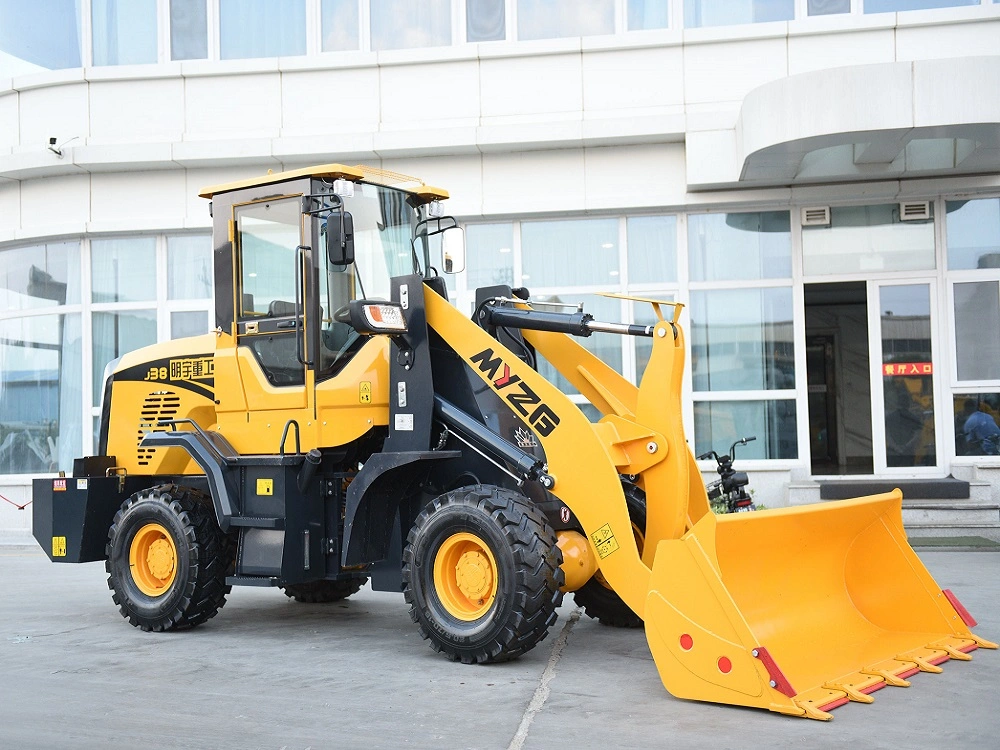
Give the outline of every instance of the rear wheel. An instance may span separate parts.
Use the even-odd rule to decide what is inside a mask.
[[[368,577],[360,577],[341,580],[320,580],[303,583],[284,585],[283,590],[286,595],[298,602],[305,603],[330,603],[345,599],[358,592],[368,581]]]
[[[209,498],[197,491],[174,485],[161,485],[137,493],[128,498],[116,515],[109,531],[106,566],[109,587],[122,614],[131,624],[147,631],[161,631],[198,625],[214,616],[222,607],[231,588],[224,583],[234,559],[234,544],[218,527]]]
[[[540,642],[556,619],[556,610],[562,599],[561,553],[556,545],[556,535],[541,512],[525,497],[507,489],[479,485],[453,490],[437,498],[419,514],[409,534],[403,556],[403,588],[413,621],[435,650],[445,654],[449,659],[466,663],[502,662],[520,656]]]
[[[574,601],[584,609],[585,614],[596,619],[602,624],[615,627],[632,628],[643,627],[643,622],[609,585],[599,569],[590,580],[574,593]],[[633,484],[624,484],[623,487],[634,536],[641,556],[643,549],[646,524],[646,504],[644,492]]]

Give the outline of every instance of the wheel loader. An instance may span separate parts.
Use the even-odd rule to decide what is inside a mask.
[[[449,659],[466,663],[502,662],[524,654],[544,638],[567,591],[590,616],[616,626],[643,626],[663,684],[676,697],[747,706],[821,720],[846,701],[872,702],[871,693],[995,644],[970,632],[975,622],[950,591],[942,591],[908,544],[901,520],[901,493],[717,517],[711,512],[698,468],[685,440],[681,405],[685,347],[680,305],[649,299],[657,321],[651,326],[596,321],[588,312],[534,302],[527,290],[500,286],[478,289],[472,319],[448,302],[445,276],[465,264],[461,228],[442,208],[448,193],[412,178],[363,167],[330,164],[207,188],[214,236],[215,328],[210,333],[135,350],[110,363],[105,372],[97,455],[75,459],[72,475],[33,480],[34,536],[55,562],[105,561],[112,598],[126,620],[146,631],[195,627],[217,615],[233,585],[277,587],[296,600],[315,602],[348,598],[369,580],[375,590],[402,592],[423,638]],[[653,352],[637,387],[577,342],[597,331],[651,339]],[[560,372],[602,415],[596,423],[539,371],[540,358]]]

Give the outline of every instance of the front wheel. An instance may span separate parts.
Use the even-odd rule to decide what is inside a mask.
[[[130,623],[146,631],[162,631],[199,625],[214,616],[222,607],[231,588],[224,582],[234,559],[234,546],[216,523],[210,500],[202,493],[175,485],[161,485],[136,493],[127,499],[116,515],[109,531],[106,566],[109,587],[122,614]]]
[[[562,598],[561,553],[556,545],[556,535],[541,512],[526,497],[504,488],[477,485],[454,490],[436,498],[419,514],[407,538],[403,556],[403,587],[411,618],[434,649],[454,661],[466,663],[491,663],[511,660],[530,650],[546,636]]]

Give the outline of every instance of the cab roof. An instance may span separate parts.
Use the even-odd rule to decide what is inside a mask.
[[[448,198],[449,194],[446,190],[426,185],[423,181],[415,177],[363,165],[347,166],[340,164],[327,164],[276,173],[269,172],[263,176],[203,188],[199,193],[200,197],[210,199],[219,194],[247,188],[267,185],[303,177],[342,179],[354,182],[375,184],[397,188],[411,194],[419,204]]]

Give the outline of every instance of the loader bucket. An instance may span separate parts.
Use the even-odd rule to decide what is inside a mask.
[[[900,491],[886,494],[801,507],[702,518],[680,539],[661,541],[657,547],[645,613],[647,639],[666,689],[677,697],[766,708],[782,713],[829,720],[829,710],[848,701],[872,702],[869,694],[887,685],[907,686],[906,678],[918,671],[937,672],[939,664],[951,658],[965,660],[976,647],[997,648],[969,631],[975,623],[950,593],[942,591],[907,542],[902,523]]]

